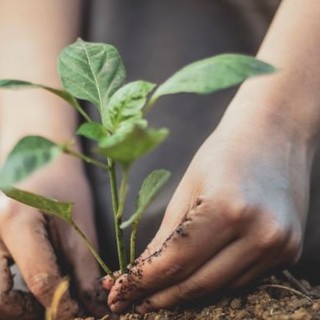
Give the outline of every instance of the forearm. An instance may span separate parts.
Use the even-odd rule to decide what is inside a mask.
[[[81,0],[54,0],[30,0],[26,1],[16,0],[1,0],[0,5],[0,40],[1,44],[0,57],[0,78],[10,78],[27,80],[56,87],[61,87],[57,72],[56,63],[57,57],[61,49],[76,38],[78,34],[81,6]],[[35,90],[11,91],[0,90],[0,158],[4,156],[18,139],[27,134],[40,134],[56,140],[69,139],[74,133],[76,122],[76,116],[71,107],[67,106],[65,102],[49,93],[34,89]]]
[[[260,121],[270,120],[275,124],[281,126],[291,134],[299,136],[303,140],[313,144],[320,131],[320,21],[319,17],[320,7],[320,2],[316,0],[307,1],[299,0],[284,0],[280,7],[258,54],[258,58],[268,62],[277,67],[279,71],[274,75],[249,80],[242,86],[231,104],[227,114],[237,113],[241,117],[253,117],[253,119],[261,119],[256,124],[261,125]],[[251,125],[256,125],[254,120]]]

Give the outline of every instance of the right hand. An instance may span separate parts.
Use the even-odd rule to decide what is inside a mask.
[[[112,311],[121,312],[131,304],[135,302],[137,312],[144,313],[170,307],[191,300],[198,299],[222,289],[235,289],[246,285],[259,277],[296,262],[300,256],[308,210],[311,154],[305,142],[282,126],[276,124],[267,117],[250,118],[237,113],[228,115],[217,130],[208,138],[197,152],[170,202],[159,230],[145,251],[128,273],[121,276],[113,283],[108,276],[103,284],[106,289],[110,291],[108,302]]]
[[[62,279],[64,273],[72,272],[77,299],[89,312],[102,313],[106,310],[98,310],[97,302],[99,293],[95,287],[99,275],[99,269],[94,259],[78,235],[63,221],[48,215],[44,215],[33,208],[24,205],[6,197],[4,194],[0,193],[0,319],[12,320],[16,319],[25,320],[37,320],[43,312],[41,305],[46,308],[50,306],[55,289]],[[97,247],[97,242],[89,187],[82,166],[79,161],[67,156],[63,156],[38,172],[18,186],[22,189],[60,200],[74,202],[73,218],[93,243]],[[67,292],[60,303],[57,320],[69,320],[77,314],[79,307]],[[13,288],[13,276],[10,271],[9,267],[13,262],[17,264],[30,293],[23,293]]]

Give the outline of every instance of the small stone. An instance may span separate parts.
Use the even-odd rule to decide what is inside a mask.
[[[239,309],[241,306],[241,300],[239,298],[235,298],[231,301],[230,305],[232,309]]]

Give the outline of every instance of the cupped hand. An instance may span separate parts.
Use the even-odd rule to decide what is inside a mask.
[[[300,256],[307,213],[311,156],[308,148],[298,136],[276,124],[259,121],[234,119],[223,121],[218,128],[204,143],[196,154],[171,200],[160,228],[158,232],[145,251],[128,273],[121,276],[113,284],[108,277],[104,282],[104,287],[109,290],[108,304],[113,311],[120,312],[134,302],[138,311],[142,313],[156,309],[165,308],[213,293],[221,288],[231,289],[240,287],[271,271],[294,263]]]
[[[94,302],[97,298],[95,283],[99,276],[99,270],[93,258],[80,238],[66,223],[55,218],[44,215],[33,208],[23,205],[0,194],[0,318],[9,320],[18,319],[39,319],[43,308],[39,306],[49,307],[55,290],[61,281],[64,274],[72,272],[72,284],[76,290],[76,301],[92,312],[97,310],[97,306]],[[77,160],[62,155],[58,160],[37,172],[18,187],[22,189],[34,192],[63,201],[69,201],[74,202],[73,218],[93,242],[96,246],[96,238],[92,206],[88,184],[81,165]],[[60,320],[71,320],[79,310],[79,306],[69,294],[65,294],[60,304],[58,316]],[[13,276],[8,268],[13,261],[19,268],[30,293],[24,293],[13,288]]]

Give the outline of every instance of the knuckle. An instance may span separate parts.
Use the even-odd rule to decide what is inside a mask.
[[[16,212],[18,207],[18,203],[8,198],[4,193],[0,192],[0,219],[1,223],[2,223],[12,217],[14,212]]]
[[[240,197],[237,197],[233,196],[226,199],[225,199],[219,203],[219,211],[223,214],[223,218],[226,224],[229,225],[237,225],[245,223],[250,218],[250,214],[253,210],[246,200]]]
[[[43,220],[42,214],[34,209],[19,202],[15,200],[9,198],[4,194],[0,191],[0,225],[5,226],[9,223],[19,221],[20,224],[31,222],[29,221]],[[31,212],[34,214],[27,214],[26,212]]]
[[[31,292],[42,302],[46,305],[51,302],[50,301],[51,297],[59,281],[59,277],[57,275],[53,275],[45,272],[43,273],[38,273],[30,276],[26,278],[26,281]]]
[[[262,251],[266,251],[271,249],[283,247],[288,237],[288,232],[286,228],[280,224],[276,223],[273,223],[263,230],[262,234],[259,238],[256,243],[257,247]]]
[[[0,319],[7,319],[5,320],[14,319],[38,319],[42,313],[42,309],[38,303],[30,293],[16,290],[9,293],[2,292],[0,295]]]
[[[212,196],[202,196],[198,198],[195,206],[192,211],[193,215],[198,218],[203,217],[208,217],[212,213],[216,213],[223,222],[228,225],[236,225],[243,222],[248,220],[251,211],[250,206],[246,200],[242,197],[233,193],[229,192],[217,192]]]
[[[188,280],[188,281],[182,283],[177,285],[177,289],[176,287],[178,298],[179,296],[180,300],[189,300],[203,296],[206,292],[205,288],[202,286],[198,284],[193,281]]]
[[[164,268],[164,269],[162,274],[167,278],[172,278],[177,279],[183,270],[185,268],[181,265],[176,263],[168,267]]]
[[[242,224],[247,221],[248,217],[248,210],[247,212],[246,208],[242,208],[233,206],[228,206],[230,207],[225,208],[224,212],[223,212],[225,216],[224,215],[225,222],[229,225],[238,225]]]
[[[302,252],[302,236],[300,235],[294,237],[293,238],[292,236],[286,247],[284,253],[285,263],[289,265],[293,265],[297,263],[301,256]]]

